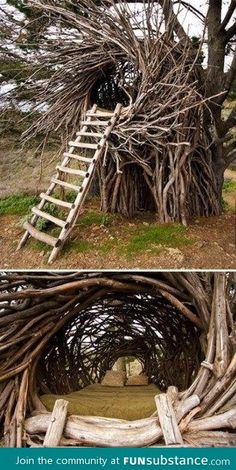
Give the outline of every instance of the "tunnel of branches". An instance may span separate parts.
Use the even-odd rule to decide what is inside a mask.
[[[236,348],[235,273],[157,272],[145,273],[125,272],[81,273],[35,272],[1,272],[0,278],[0,437],[4,436],[5,447],[42,445],[51,419],[43,397],[48,394],[54,394],[58,402],[67,400],[70,392],[80,396],[80,402],[87,406],[84,396],[92,388],[98,403],[108,387],[103,387],[100,383],[106,372],[114,366],[120,358],[135,358],[149,379],[150,387],[158,390],[152,402],[155,415],[151,414],[138,422],[115,417],[106,419],[105,414],[83,413],[79,411],[66,417],[67,423],[60,445],[83,445],[103,447],[144,447],[158,443],[166,445],[185,444],[192,446],[225,446],[236,445]],[[169,416],[164,417],[163,399],[166,404],[171,403],[173,419],[179,427],[179,434],[170,443],[165,434],[164,424]],[[117,397],[130,390],[138,398],[137,387],[123,387],[115,392]]]
[[[139,295],[114,295],[106,296],[80,312],[79,316],[69,321],[52,339],[41,357],[38,374],[43,391],[49,390],[54,393],[61,394],[77,390],[90,384],[101,381],[108,369],[109,371],[120,357],[134,356],[141,363],[143,371],[147,374],[150,383],[155,383],[162,390],[166,390],[168,386],[175,385],[180,390],[186,389],[191,383],[195,376],[202,358],[198,329],[164,298],[160,296],[152,296],[148,294]]]

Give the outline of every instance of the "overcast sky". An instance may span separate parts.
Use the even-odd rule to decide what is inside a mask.
[[[196,18],[196,16],[182,7],[175,5],[174,7],[176,14],[178,11],[178,16],[187,33],[191,36],[201,37],[203,32],[203,24],[200,19]],[[208,5],[208,1],[200,0],[200,2],[195,0],[188,0],[188,3],[192,4],[194,7],[199,9],[203,14],[207,14]],[[222,10],[222,19],[224,17],[230,3],[230,0],[224,0]],[[11,7],[7,5],[7,9],[12,13],[16,11],[14,7]],[[0,0],[0,6],[2,7],[6,6],[6,0]],[[226,67],[228,67],[230,63],[230,55],[226,59]],[[23,15],[18,13],[17,14],[19,18],[23,19]],[[235,19],[235,14],[234,16],[229,24],[230,26]],[[137,8],[133,3],[131,6],[132,10]],[[141,5],[137,7],[140,9]],[[206,56],[206,49],[205,54]]]
[[[184,26],[186,31],[189,31],[191,35],[195,35],[197,36],[201,34],[202,30],[202,25],[201,21],[196,18],[194,14],[187,12],[182,6],[178,16],[181,20],[181,22]],[[188,3],[193,5],[194,7],[199,9],[203,14],[206,14],[208,7],[208,1],[203,1],[203,0],[199,2],[195,0],[188,0]],[[222,13],[222,17],[224,17],[228,7],[230,0],[224,0],[223,3]],[[0,0],[0,5],[3,6],[7,4],[6,0]],[[7,7],[9,11],[14,12],[15,8],[8,5]],[[175,5],[174,8],[177,13],[179,8],[178,5]],[[22,19],[23,15],[20,15]],[[231,22],[232,24],[232,19]]]

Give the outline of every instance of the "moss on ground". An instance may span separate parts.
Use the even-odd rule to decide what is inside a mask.
[[[187,228],[179,224],[166,224],[164,225],[156,225],[140,226],[136,227],[135,232],[130,238],[128,242],[125,247],[118,247],[124,252],[127,257],[132,257],[137,254],[144,253],[149,249],[156,253],[160,251],[164,247],[168,247],[177,248],[186,245],[190,244],[193,242],[187,235]]]
[[[62,253],[73,252],[73,251],[77,253],[86,253],[90,251],[91,249],[91,245],[88,241],[84,240],[70,240],[72,241],[68,241],[64,246],[62,250]]]
[[[228,192],[236,192],[236,181],[232,180],[226,180],[223,185],[223,191]]]
[[[27,215],[32,207],[38,204],[39,200],[40,199],[36,196],[31,196],[33,195],[19,193],[0,200],[0,215]]]
[[[86,214],[80,216],[77,222],[77,226],[89,226],[96,225],[109,226],[114,219],[115,219],[115,215],[101,213],[91,210],[87,212],[86,213]]]

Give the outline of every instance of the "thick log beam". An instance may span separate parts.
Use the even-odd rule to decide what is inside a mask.
[[[59,444],[62,436],[66,421],[68,404],[70,404],[65,400],[60,399],[56,400],[53,411],[51,415],[50,422],[46,432],[45,438],[43,443],[43,447],[57,447]]]

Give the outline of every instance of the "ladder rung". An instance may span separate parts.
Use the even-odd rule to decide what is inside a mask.
[[[96,149],[97,149],[98,145],[99,144],[93,143],[80,142],[70,141],[69,144],[69,146],[77,147],[81,148]]]
[[[33,214],[37,215],[37,216],[45,219],[50,221],[59,226],[63,228],[65,228],[67,224],[66,223],[66,222],[56,217],[55,217],[48,213],[40,210],[36,207],[35,206],[32,210]]]
[[[77,192],[80,192],[81,189],[82,188],[71,183],[54,178],[52,178],[51,181],[53,183],[66,188],[71,189]]]
[[[88,111],[86,114],[86,116],[91,117],[111,117],[115,114],[112,112],[107,112],[103,111],[91,112]]]
[[[84,157],[79,155],[67,152],[66,152],[62,155],[65,157],[67,157],[75,159],[79,161],[81,161],[87,163],[91,163],[93,159],[91,158]]]
[[[52,236],[38,230],[34,227],[28,222],[26,222],[23,224],[23,228],[34,238],[42,242],[54,247],[57,246],[59,246],[60,242],[58,239]]]
[[[55,204],[56,205],[70,209],[73,207],[73,204],[66,201],[63,201],[59,199],[55,198],[44,193],[41,193],[40,196],[41,199],[45,199],[47,201]]]
[[[59,171],[69,174],[74,175],[81,176],[85,177],[87,174],[87,172],[86,171],[74,169],[66,167],[61,166],[57,166],[56,169]]]
[[[109,122],[110,121],[82,121],[81,124],[83,126],[107,126]]]
[[[84,163],[88,163],[90,164],[93,160],[93,158],[84,157],[77,154],[64,153],[63,156],[75,159],[76,160],[80,161]]]
[[[103,133],[88,132],[84,131],[79,131],[75,133],[77,134],[75,135],[80,136],[96,137],[102,138],[103,137]]]

